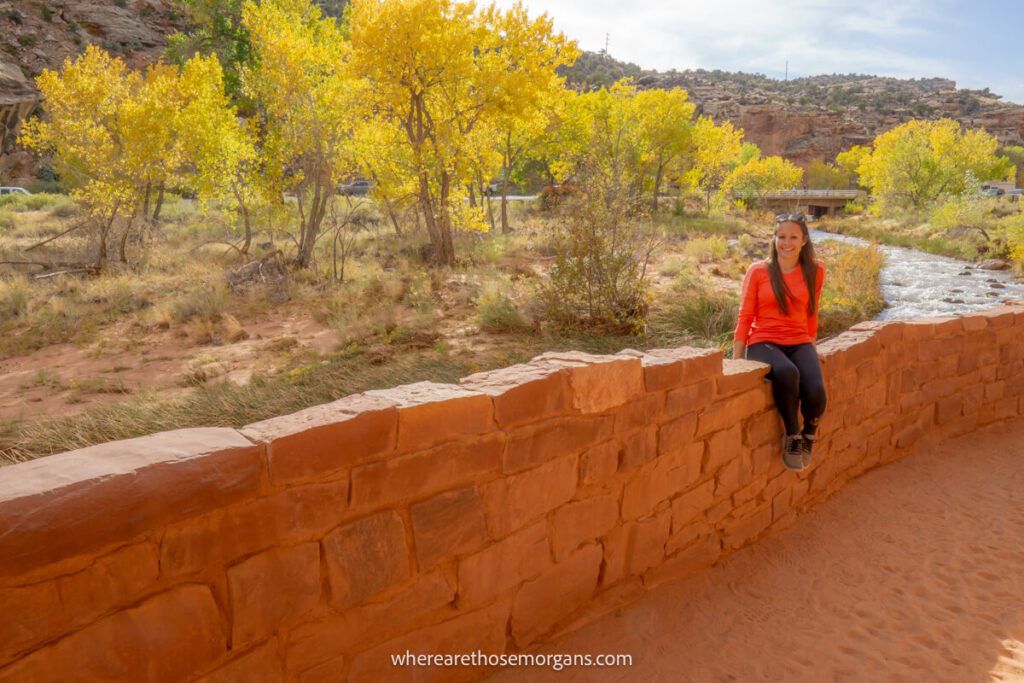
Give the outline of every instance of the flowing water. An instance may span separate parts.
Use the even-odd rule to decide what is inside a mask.
[[[885,263],[881,272],[882,293],[887,306],[875,319],[882,320],[903,320],[917,318],[955,315],[991,307],[1000,303],[1024,299],[1024,282],[1017,280],[1010,271],[985,270],[965,261],[896,246],[878,245],[885,255]],[[861,245],[869,243],[859,238],[811,230],[813,242],[832,240]]]

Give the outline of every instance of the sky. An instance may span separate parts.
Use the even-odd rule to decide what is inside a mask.
[[[552,17],[556,29],[577,41],[582,50],[603,50],[607,33],[610,56],[654,70],[705,68],[760,73],[773,78],[785,78],[787,60],[789,78],[832,73],[857,73],[904,78],[941,77],[956,80],[958,88],[989,89],[1007,100],[1024,105],[1024,0],[856,0],[547,0],[522,0],[532,17],[545,12]],[[495,0],[499,6],[510,7],[515,0]]]

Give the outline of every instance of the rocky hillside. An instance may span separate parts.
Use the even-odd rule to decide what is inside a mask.
[[[163,0],[98,0],[94,2],[75,0],[17,0],[13,2],[0,0],[0,184],[23,179],[32,165],[28,156],[15,148],[15,132],[21,120],[34,109],[39,97],[32,79],[46,68],[59,68],[65,59],[76,55],[88,44],[97,44],[121,56],[130,64],[137,67],[156,60],[166,47],[166,36],[183,25],[183,16],[173,3]]]
[[[565,71],[570,84],[581,89],[605,85],[625,76],[634,77],[641,88],[686,88],[701,112],[719,121],[728,119],[744,129],[747,137],[768,154],[778,154],[805,166],[816,160],[831,160],[840,150],[872,140],[875,135],[913,117],[952,117],[971,127],[983,127],[1006,144],[1024,145],[1024,106],[1005,102],[988,90],[957,89],[954,81],[943,79],[904,80],[863,75],[830,75],[781,81],[754,74],[699,70],[654,72],[595,53],[584,53],[574,67]],[[33,173],[31,159],[13,144],[18,124],[35,108],[38,98],[32,79],[46,68],[58,68],[65,58],[75,55],[92,42],[120,55],[131,65],[140,66],[156,60],[163,53],[167,35],[186,26],[185,13],[171,0],[0,0],[0,184],[27,180]],[[319,0],[327,13],[337,14],[345,0]]]
[[[1002,101],[999,95],[985,90],[957,89],[955,81],[944,79],[897,79],[855,74],[818,76],[781,81],[754,74],[699,70],[651,72],[597,53],[586,53],[566,75],[570,83],[582,89],[605,85],[623,77],[633,77],[641,88],[685,88],[700,112],[712,116],[716,121],[731,120],[768,154],[778,154],[804,166],[815,160],[831,160],[843,149],[870,141],[874,136],[912,118],[954,118],[966,126],[984,128],[1005,144],[1024,145],[1024,106]]]

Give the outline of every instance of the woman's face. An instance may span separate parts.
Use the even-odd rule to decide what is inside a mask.
[[[803,235],[803,232],[798,224],[794,222],[783,222],[777,226],[775,236],[776,244],[776,248],[780,258],[785,261],[793,262],[798,259],[800,252],[806,241]]]

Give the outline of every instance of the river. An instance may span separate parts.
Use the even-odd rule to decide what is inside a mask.
[[[881,272],[882,293],[887,306],[875,319],[880,320],[894,320],[955,315],[987,308],[1005,302],[1024,299],[1024,283],[1015,279],[1011,271],[984,270],[971,263],[907,248],[879,244],[879,248],[885,253],[885,263]],[[869,244],[863,239],[811,229],[812,242],[834,240],[854,244]]]

